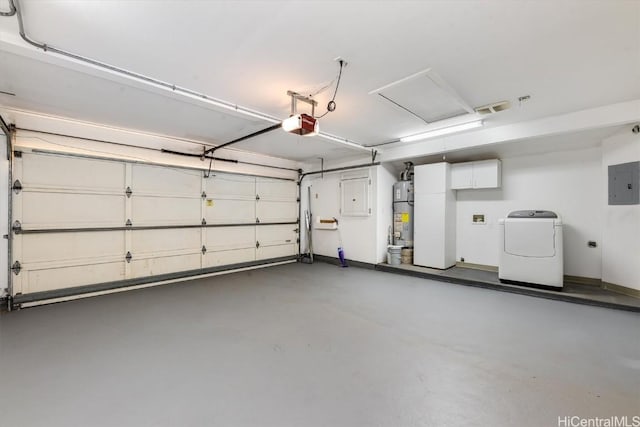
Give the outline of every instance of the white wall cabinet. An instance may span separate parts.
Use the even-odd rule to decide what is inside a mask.
[[[414,204],[414,264],[427,267],[445,269],[455,265],[456,200],[455,193],[451,188],[451,179],[450,164],[442,163],[415,166],[414,171],[414,183],[415,187]]]
[[[493,188],[499,188],[501,185],[501,162],[496,158],[491,160],[460,163],[451,165],[451,189],[470,189]]]

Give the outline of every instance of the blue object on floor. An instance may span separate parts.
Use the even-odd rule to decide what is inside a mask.
[[[344,254],[344,251],[342,247],[338,247],[338,255],[341,265],[341,267],[348,267]]]

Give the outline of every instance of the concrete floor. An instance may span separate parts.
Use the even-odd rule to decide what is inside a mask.
[[[558,426],[558,416],[604,417],[640,414],[640,314],[431,281],[376,271],[318,263],[313,265],[294,264],[17,311],[0,316],[0,426],[369,426]]]

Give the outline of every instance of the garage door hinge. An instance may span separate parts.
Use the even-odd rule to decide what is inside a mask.
[[[11,269],[14,273],[14,274],[18,275],[20,273],[21,269],[21,265],[19,261],[14,261],[16,262],[12,265]]]
[[[205,193],[204,190],[201,194],[201,198],[204,199],[207,197],[206,191]]]
[[[128,218],[125,224],[126,226],[131,227],[132,225],[132,221],[129,219]]]
[[[206,254],[207,250],[206,246],[203,245],[201,251],[203,255]]]
[[[259,241],[256,241],[256,249],[258,249],[260,245]]]
[[[18,180],[16,180],[13,184],[12,188],[16,194],[19,194],[23,187],[22,186],[21,182]]]
[[[14,157],[19,158],[23,157],[22,156],[22,152],[20,151],[14,151]]]
[[[300,239],[298,237],[296,240],[296,243],[300,243]]]
[[[295,229],[294,230],[295,233],[299,233],[299,229],[297,228]]]
[[[260,222],[259,218],[256,218],[256,223],[260,223]]]
[[[22,230],[20,221],[16,220],[13,224],[12,226],[12,230],[16,233],[20,233]]]
[[[130,198],[132,194],[132,191],[130,187],[127,187],[125,193],[128,199],[129,198]]]
[[[300,202],[300,198],[298,197],[296,201],[299,202]]]
[[[256,200],[260,200],[260,197],[257,193],[256,196],[255,200],[256,198]]]
[[[203,218],[201,222],[201,225],[206,225],[207,223],[205,218]]]
[[[125,257],[127,263],[130,263],[132,258],[132,256],[131,252],[128,251]]]

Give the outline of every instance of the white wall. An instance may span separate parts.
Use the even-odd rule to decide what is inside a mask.
[[[357,217],[341,216],[340,211],[340,179],[343,172],[336,172],[314,175],[308,178],[304,182],[303,192],[306,192],[306,187],[311,186],[311,210],[315,220],[319,218],[337,218],[339,222],[339,231],[333,230],[321,230],[313,229],[313,245],[315,254],[333,257],[338,257],[337,251],[341,237],[346,259],[369,263],[375,263],[377,258],[376,246],[377,242],[376,228],[377,224],[376,211],[377,206],[376,202],[377,196],[375,189],[377,180],[376,167],[362,168],[368,170],[371,179],[370,194],[370,204],[373,214],[363,217]]]
[[[623,163],[640,160],[640,135],[632,133],[629,126],[618,134],[604,140],[602,146],[603,153],[602,160],[602,181],[601,202],[604,206],[602,269],[602,281],[640,290],[640,205],[626,205],[608,206],[608,166]]]
[[[457,259],[464,258],[465,262],[497,266],[499,254],[499,235],[498,220],[514,210],[531,209],[551,210],[559,214],[563,221],[565,274],[593,278],[601,278],[602,217],[601,198],[603,182],[601,176],[601,148],[595,148],[502,159],[502,188],[482,190],[457,190]],[[472,224],[472,214],[485,214],[486,225]],[[590,239],[598,242],[598,248],[588,248],[587,243]]]

